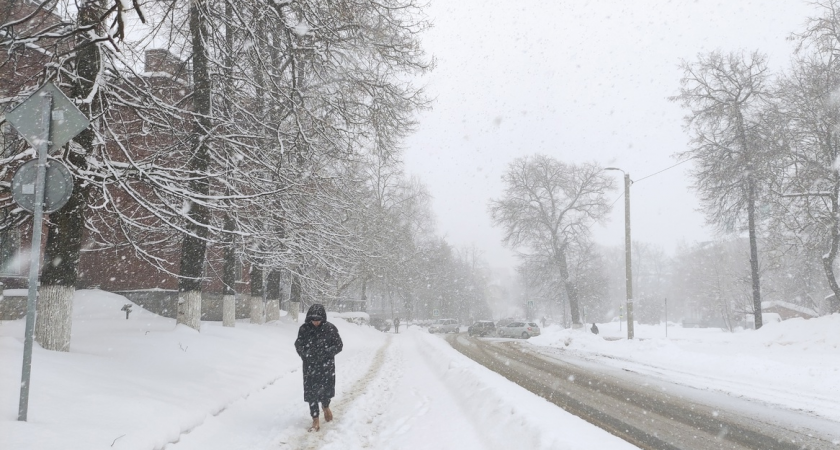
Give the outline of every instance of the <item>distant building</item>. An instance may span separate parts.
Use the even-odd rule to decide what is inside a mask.
[[[779,315],[782,321],[798,317],[806,319],[814,318],[820,315],[813,309],[792,303],[783,301],[765,301],[761,303],[762,313],[774,313]]]

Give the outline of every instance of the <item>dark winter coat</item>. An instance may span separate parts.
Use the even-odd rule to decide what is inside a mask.
[[[336,327],[327,321],[326,312],[322,304],[313,304],[308,311],[304,324],[300,326],[298,336],[295,342],[296,349],[303,362],[304,400],[309,403],[329,399],[335,396],[335,355],[342,351],[343,344]],[[312,322],[312,316],[320,316],[322,320],[320,326],[316,327]]]
[[[598,333],[599,335],[599,330],[595,323],[593,323],[591,328],[591,332],[597,335]]]

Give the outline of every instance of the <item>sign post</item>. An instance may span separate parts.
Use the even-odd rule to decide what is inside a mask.
[[[51,83],[47,83],[6,115],[6,119],[37,152],[37,161],[34,168],[34,181],[31,176],[32,170],[25,171],[28,175],[14,176],[12,188],[15,201],[21,206],[33,213],[33,231],[30,261],[23,361],[18,420],[27,421],[33,343],[42,233],[43,213],[58,210],[69,200],[70,194],[60,187],[57,197],[45,210],[45,195],[47,184],[47,158],[49,150],[61,147],[89,125],[89,121],[75,105],[57,88]],[[72,189],[72,177],[69,182],[62,180],[58,184]],[[69,173],[65,167],[61,174]]]

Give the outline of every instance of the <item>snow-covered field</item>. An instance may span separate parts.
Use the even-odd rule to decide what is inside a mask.
[[[337,420],[323,425],[320,433],[307,433],[308,409],[302,398],[301,362],[292,347],[298,324],[288,320],[258,326],[240,320],[235,328],[225,328],[216,322],[204,322],[199,333],[136,307],[128,321],[120,309],[127,301],[124,297],[100,291],[78,291],[75,298],[72,346],[68,354],[34,349],[28,423],[16,421],[19,393],[24,327],[24,320],[0,322],[0,449],[170,449],[398,449],[623,449],[635,447],[569,414],[457,353],[438,336],[413,327],[398,335],[386,334],[332,317],[346,344],[337,358],[338,377],[333,409]]]
[[[635,340],[608,341],[603,337],[626,338],[626,328],[620,331],[618,322],[599,324],[599,336],[583,330],[565,330],[556,325],[547,327],[541,336],[529,339],[530,344],[561,349],[567,353],[600,363],[629,370],[683,385],[723,392],[733,396],[756,400],[784,408],[803,411],[838,422],[838,435],[840,440],[840,313],[813,319],[793,319],[778,323],[768,323],[758,330],[748,330],[731,333],[716,329],[684,328],[670,325],[665,339],[665,325],[653,326],[635,324]]]

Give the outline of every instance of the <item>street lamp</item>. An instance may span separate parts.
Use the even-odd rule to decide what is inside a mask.
[[[633,308],[632,281],[631,254],[631,237],[630,214],[630,189],[631,181],[628,173],[619,168],[612,167],[608,167],[603,170],[609,170],[620,171],[624,173],[625,203],[625,247],[626,277],[626,297],[627,327],[628,339],[634,339]]]

